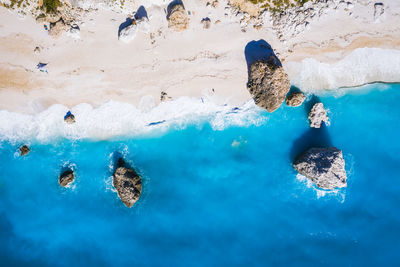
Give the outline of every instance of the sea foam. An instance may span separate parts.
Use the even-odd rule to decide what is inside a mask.
[[[315,92],[324,89],[336,89],[342,87],[352,87],[374,82],[400,82],[400,50],[373,48],[358,48],[339,61],[331,64],[323,63],[311,58],[304,59],[300,62],[290,62],[286,63],[285,68],[289,74],[292,84],[298,87],[305,92]]]
[[[118,136],[133,136],[145,134],[155,130],[168,130],[171,126],[177,129],[184,128],[188,125],[208,121],[214,130],[221,130],[232,125],[242,126],[249,125],[257,125],[265,121],[265,116],[259,116],[261,111],[252,100],[239,107],[235,107],[227,105],[218,105],[206,98],[196,98],[182,97],[173,101],[163,102],[149,110],[126,103],[109,101],[95,108],[89,104],[83,103],[76,106],[71,109],[76,121],[73,125],[64,122],[64,116],[69,109],[65,106],[56,104],[39,113],[32,115],[11,112],[4,110],[0,111],[0,134],[0,140],[16,141],[25,140],[35,140],[41,142],[46,142],[56,138],[81,139],[87,138],[100,139],[106,139]]]

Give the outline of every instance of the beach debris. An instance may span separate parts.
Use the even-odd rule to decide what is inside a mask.
[[[59,184],[63,187],[65,187],[74,181],[75,177],[73,170],[69,169],[68,169],[61,174],[59,178]]]
[[[286,104],[289,106],[296,107],[301,106],[305,99],[306,98],[304,94],[300,92],[293,92],[295,93],[291,93],[288,97],[287,95],[286,102]]]
[[[175,31],[182,31],[187,29],[189,25],[189,19],[184,7],[183,3],[180,1],[174,1],[169,4],[168,9],[168,14],[167,18],[168,22],[168,27]]]
[[[305,176],[315,183],[319,188],[326,189],[332,189],[346,187],[347,183],[346,181],[347,177],[345,169],[345,163],[342,151],[335,147],[323,148],[314,148],[309,149],[303,153],[294,161],[293,166],[299,173]]]
[[[68,111],[64,117],[64,121],[69,124],[71,124],[75,123],[75,116],[70,112],[72,111]]]
[[[24,145],[19,148],[20,152],[20,156],[24,156],[28,154],[30,151],[29,147],[26,145]]]
[[[247,87],[257,105],[265,109],[269,112],[272,112],[279,108],[285,99],[286,95],[290,89],[290,81],[288,76],[282,67],[279,60],[274,53],[266,61],[265,59],[257,60],[251,64],[249,72],[249,79]]]
[[[211,21],[210,18],[206,17],[207,18],[203,18],[201,21],[202,25],[203,23],[203,28],[205,29],[209,29],[211,25]]]
[[[310,123],[310,127],[315,128],[320,128],[322,124],[322,122],[325,122],[325,124],[328,124],[329,119],[327,115],[327,112],[324,107],[323,103],[319,103],[321,102],[314,104],[308,116],[309,121]]]
[[[48,73],[47,66],[49,64],[45,63],[42,63],[40,61],[37,65],[37,69],[42,72]]]
[[[61,36],[67,30],[67,26],[65,24],[63,19],[61,17],[59,20],[55,22],[51,22],[50,24],[49,35],[53,37],[53,38],[57,38]]]
[[[122,42],[128,43],[134,39],[136,35],[138,26],[137,25],[136,20],[132,20],[132,23],[122,29],[121,30],[119,34],[119,40],[124,41]]]
[[[118,194],[123,203],[130,209],[140,197],[142,186],[142,182],[140,177],[134,169],[125,166],[125,162],[121,157],[117,164],[117,168],[113,175],[113,185],[117,191]]]

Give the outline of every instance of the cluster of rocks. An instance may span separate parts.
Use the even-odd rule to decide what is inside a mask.
[[[248,89],[257,105],[271,112],[275,111],[281,105],[290,89],[290,82],[288,77],[281,66],[278,58],[273,54],[266,60],[257,60],[250,65],[249,72],[249,76]],[[347,186],[346,179],[347,179],[342,151],[334,147],[325,148],[321,147],[312,147],[298,156],[293,163],[293,167],[301,174],[313,181],[317,186],[323,189],[331,189],[345,187]],[[328,123],[328,119],[327,112],[322,103],[319,102],[314,104],[309,114],[310,127],[315,128],[320,128],[323,123]],[[293,92],[286,97],[286,105],[296,107],[302,105],[306,98],[304,94],[300,92]]]

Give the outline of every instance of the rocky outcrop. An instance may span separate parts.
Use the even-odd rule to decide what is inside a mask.
[[[167,18],[168,20],[168,27],[174,30],[175,31],[182,31],[187,29],[189,25],[189,19],[187,15],[186,11],[182,3],[177,3],[171,7]]]
[[[305,99],[306,98],[304,94],[300,92],[295,92],[291,94],[286,98],[286,104],[289,106],[296,107],[301,106]]]
[[[129,168],[123,166],[123,161],[124,160],[120,159],[118,165],[120,166],[116,170],[113,176],[113,185],[117,191],[118,194],[123,203],[129,208],[131,208],[139,198],[141,193],[142,183],[140,176],[133,169]]]
[[[63,19],[61,17],[58,21],[50,23],[50,28],[48,32],[50,36],[54,37],[52,38],[57,38],[61,36],[67,30],[67,26],[65,24]]]
[[[75,178],[74,173],[72,170],[66,170],[60,175],[59,180],[59,184],[63,187],[65,187],[74,181]]]
[[[322,103],[316,103],[312,108],[308,116],[309,121],[310,123],[310,127],[315,128],[320,128],[322,124],[322,122],[328,123],[329,119],[327,115],[327,112],[324,107]]]
[[[24,145],[19,148],[20,152],[20,156],[24,156],[28,154],[30,151],[29,147],[26,145]]]
[[[298,172],[311,180],[319,187],[323,189],[330,189],[346,187],[348,182],[346,182],[347,176],[345,170],[345,160],[344,162],[342,151],[334,147],[328,148],[311,148],[302,154],[294,161],[293,166]]]
[[[266,109],[270,112],[272,112],[279,108],[285,99],[286,95],[289,91],[290,87],[290,81],[288,76],[280,64],[278,59],[275,55],[271,55],[268,60],[258,60],[251,64],[249,72],[249,80],[247,86],[249,91],[252,95],[254,100],[257,105]]]

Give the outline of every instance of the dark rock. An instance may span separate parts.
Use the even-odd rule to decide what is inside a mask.
[[[60,175],[59,180],[59,184],[63,187],[67,186],[68,185],[74,181],[75,175],[74,177],[74,172],[71,170],[66,170]]]
[[[291,94],[286,98],[286,104],[289,106],[296,107],[301,106],[305,99],[306,98],[304,94],[300,92],[295,92]]]
[[[293,166],[298,172],[311,180],[319,187],[323,189],[330,189],[346,187],[347,183],[346,181],[347,177],[345,169],[345,162],[343,156],[342,151],[334,147],[328,148],[310,148],[305,152],[298,156],[298,158],[294,161]]]
[[[22,145],[24,146],[21,146],[19,150],[20,150],[20,156],[22,156],[27,155],[30,151],[29,147],[26,145]]]
[[[69,124],[71,124],[75,123],[75,117],[69,110],[66,115],[64,117],[64,121]]]
[[[272,112],[279,108],[285,99],[286,95],[290,89],[290,81],[288,76],[279,63],[279,59],[275,55],[271,55],[268,60],[258,60],[251,64],[249,71],[249,81],[247,86],[249,91],[252,95],[254,100],[257,105],[266,109],[270,112]]]
[[[189,25],[189,19],[183,4],[182,1],[174,1],[169,4],[168,9],[168,17],[167,15],[168,23],[168,27],[176,31],[182,31],[187,29]]]
[[[141,193],[142,183],[140,176],[132,169],[120,165],[124,165],[124,162],[119,160],[117,165],[120,166],[116,170],[113,176],[113,185],[117,191],[118,194],[123,203],[129,208],[131,208],[139,198]]]

